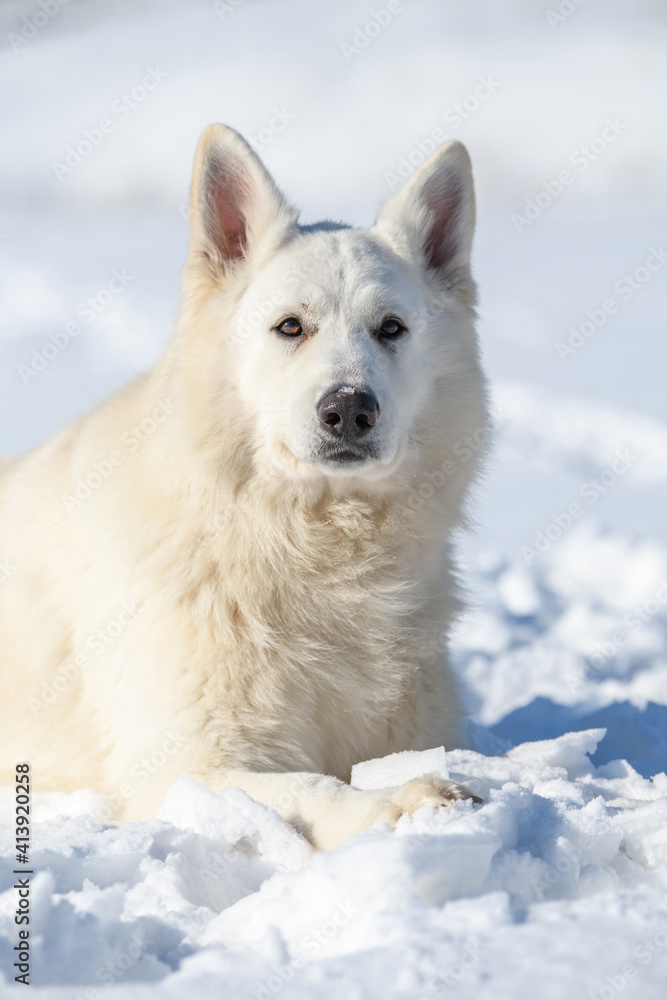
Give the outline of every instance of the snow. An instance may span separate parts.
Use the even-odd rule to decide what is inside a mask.
[[[441,747],[422,752],[408,751],[391,754],[380,760],[361,762],[353,766],[350,783],[355,787],[361,789],[374,789],[399,785],[425,774],[435,774],[444,779],[449,777],[447,767],[445,748]]]
[[[43,808],[33,839],[33,978],[35,995],[53,998],[105,995],[132,998],[188,995],[195,990],[203,998],[220,996],[263,997],[284,989],[284,996],[430,997],[454,988],[460,997],[531,996],[538,976],[540,996],[561,997],[573,986],[596,993],[631,963],[644,998],[662,996],[667,959],[667,899],[664,888],[667,841],[667,776],[644,779],[627,762],[594,767],[589,756],[604,737],[605,729],[593,729],[518,746],[500,758],[469,751],[447,752],[449,774],[485,798],[481,808],[465,800],[437,814],[427,810],[401,819],[393,835],[381,823],[330,854],[317,854],[277,815],[236,789],[217,796],[184,775],[172,786],[156,820],[119,824],[93,820],[78,792]],[[0,961],[10,969],[15,892],[10,888],[0,896]],[[364,785],[383,788],[387,777],[386,760],[363,765]],[[11,861],[11,830],[4,828],[0,850]],[[431,768],[433,753],[426,751],[421,770]]]
[[[185,775],[176,780],[154,820],[114,825],[94,817],[102,802],[91,790],[36,796],[33,803],[32,993],[43,1000],[284,997],[514,1000],[664,996],[667,967],[667,412],[663,269],[641,270],[664,238],[667,135],[662,129],[667,21],[653,1],[564,4],[486,0],[474,5],[412,0],[347,61],[342,49],[384,4],[347,0],[315,8],[304,0],[209,2],[205,0],[69,0],[19,48],[11,40],[42,7],[5,1],[0,12],[3,145],[0,151],[0,452],[17,453],[31,447],[158,358],[172,327],[188,233],[183,215],[195,138],[209,121],[222,120],[257,138],[265,162],[310,222],[324,215],[366,225],[404,162],[439,129],[466,142],[473,157],[480,206],[474,265],[481,289],[480,332],[494,396],[496,454],[476,495],[477,530],[458,542],[469,607],[454,635],[453,654],[468,712],[470,750],[435,749],[357,765],[353,778],[358,787],[387,787],[424,770],[462,781],[485,800],[403,818],[394,833],[378,825],[331,854],[316,854],[290,826],[237,789],[216,796]],[[12,966],[16,936],[10,791],[0,790],[0,997],[20,996]],[[51,165],[107,115],[114,127],[82,163],[59,180]],[[575,179],[521,232],[511,219],[566,167]],[[617,122],[618,135],[582,170],[570,158],[604,129],[607,118]],[[71,323],[79,326],[44,368],[23,379],[19,370]],[[115,103],[151,70],[167,74],[126,117]],[[88,319],[85,302],[106,287],[114,269],[128,275],[122,293]],[[485,98],[455,126],[451,109],[474,94],[483,79]],[[571,10],[550,26],[547,12]]]

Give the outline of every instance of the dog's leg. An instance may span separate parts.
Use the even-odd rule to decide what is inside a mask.
[[[333,777],[309,772],[256,772],[233,770],[206,776],[203,780],[206,785],[216,791],[231,787],[241,788],[257,801],[273,808],[309,840],[318,850],[331,850],[341,845],[351,836],[381,820],[395,826],[401,815],[414,812],[424,806],[446,806],[459,799],[470,798],[477,802],[481,801],[464,787],[434,775],[425,775],[398,787],[370,791],[357,789]]]

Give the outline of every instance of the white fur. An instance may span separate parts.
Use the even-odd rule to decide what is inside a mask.
[[[179,328],[159,365],[31,453],[4,468],[0,477],[0,553],[9,569],[0,576],[0,743],[1,779],[10,780],[16,761],[31,761],[35,790],[93,787],[105,794],[118,819],[151,815],[177,772],[186,771],[216,790],[235,784],[277,809],[320,847],[332,847],[379,817],[393,823],[404,812],[466,793],[432,778],[376,794],[345,786],[353,763],[397,751],[460,743],[458,701],[441,639],[459,608],[448,544],[476,469],[477,455],[465,455],[460,442],[486,426],[485,388],[478,361],[469,257],[474,221],[472,180],[467,153],[458,142],[440,148],[383,210],[370,231],[327,226],[303,229],[248,145],[230,129],[212,125],[203,135],[196,158],[191,203],[192,241]],[[381,415],[371,434],[373,456],[353,464],[333,464],[322,454],[316,403],[335,386],[372,389]],[[389,313],[403,319],[409,331],[389,346],[374,333]],[[308,336],[297,345],[272,329],[293,314],[308,324]]]

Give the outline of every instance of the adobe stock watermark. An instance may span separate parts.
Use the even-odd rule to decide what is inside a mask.
[[[224,340],[232,347],[244,342],[259,332],[267,332],[278,319],[278,311],[295,308],[298,312],[298,303],[302,301],[303,293],[298,291],[298,287],[302,280],[310,278],[321,264],[326,267],[330,264],[327,247],[320,244],[311,247],[308,258],[301,262],[291,264],[281,275],[275,286],[262,299],[243,303],[243,308],[239,311]],[[294,291],[300,297],[291,305],[286,300],[286,290]],[[437,303],[447,307],[448,302],[445,294]],[[428,310],[424,310],[424,314],[428,320]],[[417,314],[414,319],[421,318],[421,314]]]
[[[466,434],[454,444],[450,456],[443,461],[440,467],[431,471],[417,488],[409,487],[407,502],[408,509],[412,514],[421,509],[425,503],[432,499],[437,490],[441,489],[458,476],[463,466],[484,452],[496,431],[504,423],[505,415],[499,407],[493,406],[486,422],[470,434]]]
[[[15,32],[9,32],[7,38],[14,52],[19,52],[43,30],[70,0],[39,0],[32,14],[23,16],[20,23],[21,27]]]
[[[49,364],[63,352],[82,332],[81,326],[75,321],[70,321],[60,330],[49,335],[49,340],[39,349],[33,347],[30,363],[18,365],[16,370],[24,385],[47,368]],[[77,316],[87,323],[91,323],[134,279],[124,268],[120,270],[114,269],[111,273],[111,278],[101,289],[78,304],[75,310]]]
[[[559,171],[555,178],[543,182],[540,190],[533,197],[526,200],[523,214],[515,212],[510,214],[510,219],[517,233],[521,233],[524,229],[533,225],[564,193],[575,181],[577,175],[568,168]],[[629,128],[629,124],[621,121],[619,115],[605,119],[605,124],[600,133],[587,143],[580,146],[571,153],[568,163],[577,168],[579,175],[587,170],[589,166],[601,157],[623,132]]]
[[[135,763],[130,770],[125,781],[121,782],[115,791],[105,795],[104,802],[93,810],[93,814],[98,819],[104,822],[112,819],[119,809],[141,789],[156,774],[176,755],[187,745],[187,741],[178,727],[166,731],[164,740],[158,747]]]
[[[216,535],[228,529],[233,513],[239,511],[244,511],[250,504],[254,495],[265,487],[271,487],[282,472],[282,468],[276,459],[270,459],[267,466],[257,473],[251,481],[251,490],[244,490],[215,513],[206,525],[207,534]]]
[[[289,124],[295,120],[297,116],[291,113],[285,108],[274,108],[272,116],[264,127],[259,130],[256,135],[252,135],[248,138],[250,144],[256,152],[260,152],[273,142],[277,135],[283,132]]]
[[[640,631],[657,616],[667,610],[667,580],[660,579],[654,595],[625,614],[622,626],[616,629],[602,641],[596,641],[594,651],[587,655],[587,665],[566,676],[566,681],[570,690],[574,691],[593,676],[595,672],[600,670],[621,651],[633,634]]]
[[[403,0],[388,0],[386,6],[379,9],[372,9],[369,13],[369,19],[362,25],[355,25],[354,31],[351,42],[341,42],[339,46],[341,52],[347,63],[351,63],[352,59],[363,52],[375,38],[383,32],[393,21],[396,16],[404,12]]]
[[[228,14],[232,13],[246,1],[244,0],[213,0],[212,4],[219,18],[223,20]]]
[[[550,550],[584,515],[585,507],[580,501],[573,501],[567,506],[566,510],[552,514],[551,520],[544,529],[535,531],[533,546],[521,546],[521,554],[525,562],[530,565],[538,558]],[[589,506],[597,503],[629,470],[642,456],[632,454],[630,448],[618,448],[612,462],[596,476],[591,478],[582,484],[579,493]]]
[[[295,971],[303,967],[308,957],[315,958],[324,945],[334,938],[353,918],[359,911],[353,901],[349,899],[338,904],[326,921],[318,927],[312,929],[306,934],[297,947],[297,954],[286,965],[274,966],[274,974],[263,982],[257,982],[255,992],[251,995],[246,993],[240,1000],[269,1000],[283,989],[286,984],[293,978]]]
[[[641,968],[632,962],[628,962],[618,969],[616,973],[606,976],[604,985],[588,992],[586,1000],[613,1000],[629,985],[639,976]],[[633,955],[643,967],[647,967],[653,962],[656,956],[664,953],[667,946],[667,929],[661,928],[634,948]],[[635,989],[631,989],[632,995],[639,996]]]
[[[469,609],[460,613],[443,629],[439,633],[431,635],[425,642],[419,644],[417,648],[417,654],[421,662],[427,664],[434,664],[442,655],[448,651],[452,643],[457,643],[464,639],[474,625],[477,620],[477,614]]]
[[[667,252],[662,245],[658,247],[650,247],[648,255],[643,263],[614,283],[613,288],[616,297],[611,296],[607,298],[596,308],[587,310],[585,314],[586,318],[578,326],[572,325],[568,328],[570,335],[566,342],[560,341],[556,342],[555,349],[561,361],[565,362],[596,335],[612,315],[618,312],[619,304],[626,303],[651,280],[652,276],[663,267],[667,259]]]
[[[549,26],[553,29],[557,28],[568,20],[587,0],[561,0],[557,8],[545,11],[545,17]]]
[[[584,850],[592,845],[595,838],[588,833],[581,836],[579,844],[575,845],[570,841],[565,839],[559,844],[561,853],[553,864],[542,860],[545,869],[539,876],[532,879],[530,885],[531,891],[535,898],[540,901],[544,900],[549,892],[567,875],[578,870],[581,865]]]
[[[91,129],[83,128],[80,139],[73,144],[67,145],[62,161],[56,160],[51,161],[51,167],[55,175],[60,182],[67,176],[72,174],[103,143],[107,136],[115,132],[119,122],[125,121],[135,109],[140,106],[170,75],[160,69],[158,65],[154,68],[147,66],[145,75],[129,89],[112,101],[108,115],[103,117]]]
[[[395,169],[384,173],[384,178],[390,191],[396,190],[419,167],[436,148],[452,138],[442,127],[436,127],[425,137],[415,141],[412,149],[406,154],[399,157]],[[456,130],[467,120],[501,87],[501,83],[488,74],[479,78],[473,90],[461,100],[443,112],[442,119],[452,130]]]
[[[309,278],[320,264],[328,261],[326,248],[320,247],[312,250],[310,256],[305,262],[291,265],[281,277],[279,282],[263,300],[253,302],[251,308],[246,308],[238,316],[235,327],[229,333],[226,339],[231,347],[242,343],[259,331],[267,329],[276,318],[276,309],[284,302],[286,289],[295,289],[304,278]]]
[[[0,585],[8,581],[16,570],[16,568],[12,563],[8,555],[0,556]]]
[[[67,511],[71,514],[87,500],[111,478],[117,468],[124,464],[128,456],[137,451],[168,419],[174,413],[175,405],[171,397],[159,401],[144,418],[125,430],[119,440],[119,446],[94,462],[90,468],[83,473],[73,485],[71,492],[63,493],[61,498]]]
[[[429,980],[427,984],[428,994],[421,994],[417,1000],[433,1000],[433,996],[445,997],[460,984],[467,972],[480,962],[486,949],[482,945],[478,939],[472,939],[467,943],[456,960]]]
[[[60,666],[50,681],[43,682],[40,688],[40,697],[28,696],[26,702],[34,715],[50,707],[94,662],[91,652],[97,658],[116,642],[126,629],[141,613],[141,609],[129,601],[124,601],[114,618],[88,635],[82,645],[80,652],[75,654],[65,663]]]
[[[613,657],[618,650],[624,646],[631,634],[639,631],[651,620],[667,608],[667,581],[660,579],[654,595],[642,604],[636,606],[625,615],[624,622],[626,628],[617,630],[612,633],[609,641],[602,643],[598,643],[596,652],[589,656],[589,661],[593,669],[600,669],[609,658]]]
[[[145,947],[142,939],[138,933],[134,931],[128,943],[124,944],[121,950],[115,952],[113,958],[108,960],[96,970],[95,977],[101,984],[103,988],[113,985],[118,980],[124,977],[128,970],[138,963],[145,953]],[[68,996],[67,1000],[100,1000],[104,995],[101,988],[94,986],[88,986],[83,991]]]

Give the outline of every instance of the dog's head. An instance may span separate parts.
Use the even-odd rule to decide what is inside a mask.
[[[203,134],[197,154],[191,200],[192,250],[190,266],[210,284],[204,303],[206,324],[219,342],[218,362],[235,409],[233,420],[246,426],[256,467],[281,471],[293,480],[325,477],[368,486],[387,480],[435,441],[445,450],[483,421],[483,394],[473,323],[474,290],[469,261],[474,224],[474,198],[470,161],[463,145],[454,141],[440,148],[382,208],[375,225],[366,231],[328,223],[302,227],[249,145],[232,129],[213,125]]]

